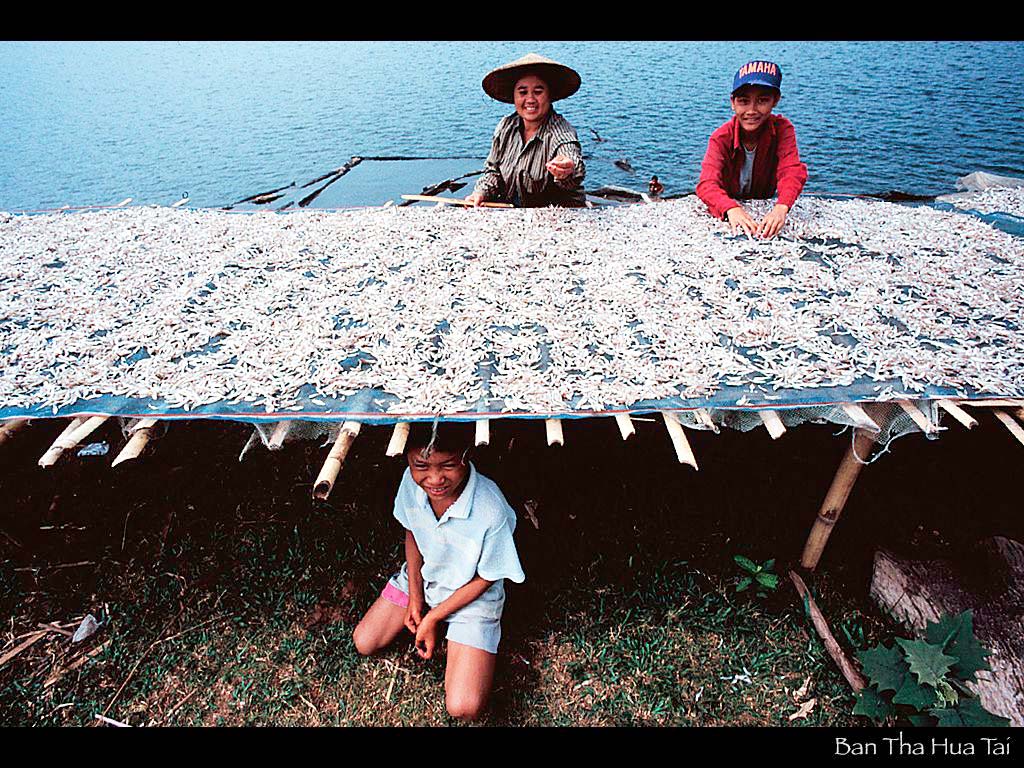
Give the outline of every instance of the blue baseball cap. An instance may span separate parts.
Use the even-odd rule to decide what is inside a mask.
[[[782,72],[778,65],[772,62],[763,60],[754,60],[745,64],[736,72],[733,82],[732,93],[747,85],[760,85],[781,91]]]

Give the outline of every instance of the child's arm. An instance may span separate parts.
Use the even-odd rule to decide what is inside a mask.
[[[431,658],[436,641],[436,628],[438,623],[446,619],[449,615],[471,603],[483,594],[494,582],[485,579],[477,575],[469,582],[453,592],[448,598],[430,610],[422,619],[416,632],[416,639],[415,644],[419,655],[425,659]]]
[[[405,547],[409,588],[409,600],[405,620],[405,625],[413,634],[417,633],[418,627],[423,620],[425,600],[422,572],[423,558],[411,530],[406,530]]]
[[[696,194],[708,207],[712,216],[719,219],[724,218],[727,211],[736,208],[743,210],[739,203],[726,192],[723,176],[725,171],[726,157],[721,145],[714,135],[709,140],[707,150],[702,163],[700,178],[696,187]]]

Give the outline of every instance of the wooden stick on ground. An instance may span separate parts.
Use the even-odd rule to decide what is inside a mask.
[[[925,433],[934,433],[939,431],[938,429],[918,407],[911,401],[904,399],[900,399],[896,401],[901,407]]]
[[[489,445],[490,432],[488,419],[480,419],[475,421],[475,446],[485,445]]]
[[[449,198],[437,196],[409,194],[404,194],[400,196],[405,200],[429,202],[451,205],[460,205],[466,207],[473,207],[473,204],[459,198]],[[483,202],[480,206],[490,208],[513,208],[514,206],[507,203]]]
[[[314,485],[313,494],[314,499],[324,500],[329,496],[338,474],[355,438],[359,432],[362,423],[355,421],[345,421]]]
[[[698,471],[698,466],[694,455],[685,434],[682,426],[676,414],[668,411],[661,411],[662,416],[667,430],[676,452],[677,457],[679,462],[688,464]]]
[[[293,420],[282,420],[276,424],[268,440],[268,449],[274,451],[280,450],[293,424]]]
[[[125,446],[113,461],[111,465],[113,467],[130,460],[136,459],[142,452],[152,436],[152,431],[158,420],[150,418],[145,418],[137,421],[131,428],[132,435]]]
[[[392,457],[400,455],[404,452],[405,446],[411,426],[409,422],[397,422],[394,426],[391,438],[386,449],[386,455]]]
[[[870,452],[874,439],[872,433],[866,430],[854,428],[854,439],[847,448],[833,479],[807,539],[801,558],[801,566],[811,571],[815,568],[834,526],[841,514],[854,484]]]
[[[1018,423],[1006,412],[1001,409],[993,409],[993,413],[1004,425],[1018,441],[1024,444],[1024,428]]]
[[[31,634],[28,638],[14,648],[0,656],[0,669],[9,661],[44,637],[49,634],[49,630],[42,630]]]
[[[545,424],[547,440],[548,445],[564,445],[564,439],[561,421],[560,419],[550,418],[545,420]]]
[[[800,576],[791,570],[789,575],[797,591],[802,599],[806,600],[813,625],[821,638],[830,656],[835,662],[856,694],[868,685],[865,679],[851,663],[844,653],[832,634],[825,619]]]
[[[978,422],[957,405],[948,399],[941,399],[937,401],[937,405],[948,413],[969,430],[978,424]]]
[[[30,420],[26,418],[16,418],[4,422],[0,422],[0,446],[12,436],[12,435],[26,426]]]
[[[39,460],[39,466],[44,467],[50,467],[59,459],[65,449],[61,446],[63,441],[80,427],[86,420],[81,417],[74,417],[67,425],[63,432],[56,438],[49,448]]]
[[[845,403],[841,405],[842,409],[854,422],[854,426],[868,429],[875,432],[880,432],[880,427],[866,412],[862,407],[854,403]]]
[[[113,639],[109,639],[81,656],[72,663],[68,667],[54,670],[48,678],[44,681],[43,685],[44,689],[50,687],[57,682],[68,673],[78,668],[83,665],[92,658],[102,652],[106,647],[110,645]]]
[[[786,433],[786,428],[782,421],[775,410],[762,410],[758,412],[766,428],[774,441]]]
[[[631,436],[635,434],[635,428],[628,414],[619,413],[614,415],[615,420],[623,440],[625,441]]]

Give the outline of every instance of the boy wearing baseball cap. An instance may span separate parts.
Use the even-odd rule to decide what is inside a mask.
[[[696,192],[714,217],[728,220],[735,233],[741,229],[751,236],[773,238],[783,227],[788,212],[801,192],[807,177],[807,166],[800,161],[794,127],[787,118],[771,113],[781,97],[782,70],[774,62],[755,60],[743,65],[734,76],[731,103],[734,116],[711,134]],[[755,221],[740,203],[741,199],[766,199],[778,194],[777,204],[761,222]]]

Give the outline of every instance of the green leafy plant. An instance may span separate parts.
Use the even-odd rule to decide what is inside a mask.
[[[986,659],[990,654],[974,636],[972,611],[968,610],[956,616],[943,615],[938,622],[928,622],[922,637],[916,640],[897,638],[892,648],[881,644],[856,653],[870,685],[859,693],[853,714],[865,716],[877,722],[893,719],[917,726],[1009,726],[1009,721],[985,710],[965,683],[977,681],[976,672],[990,669]]]
[[[736,584],[736,592],[743,592],[754,585],[757,597],[763,597],[778,587],[779,577],[773,571],[775,560],[771,559],[759,564],[742,555],[735,555],[734,560],[744,573],[740,577]]]

